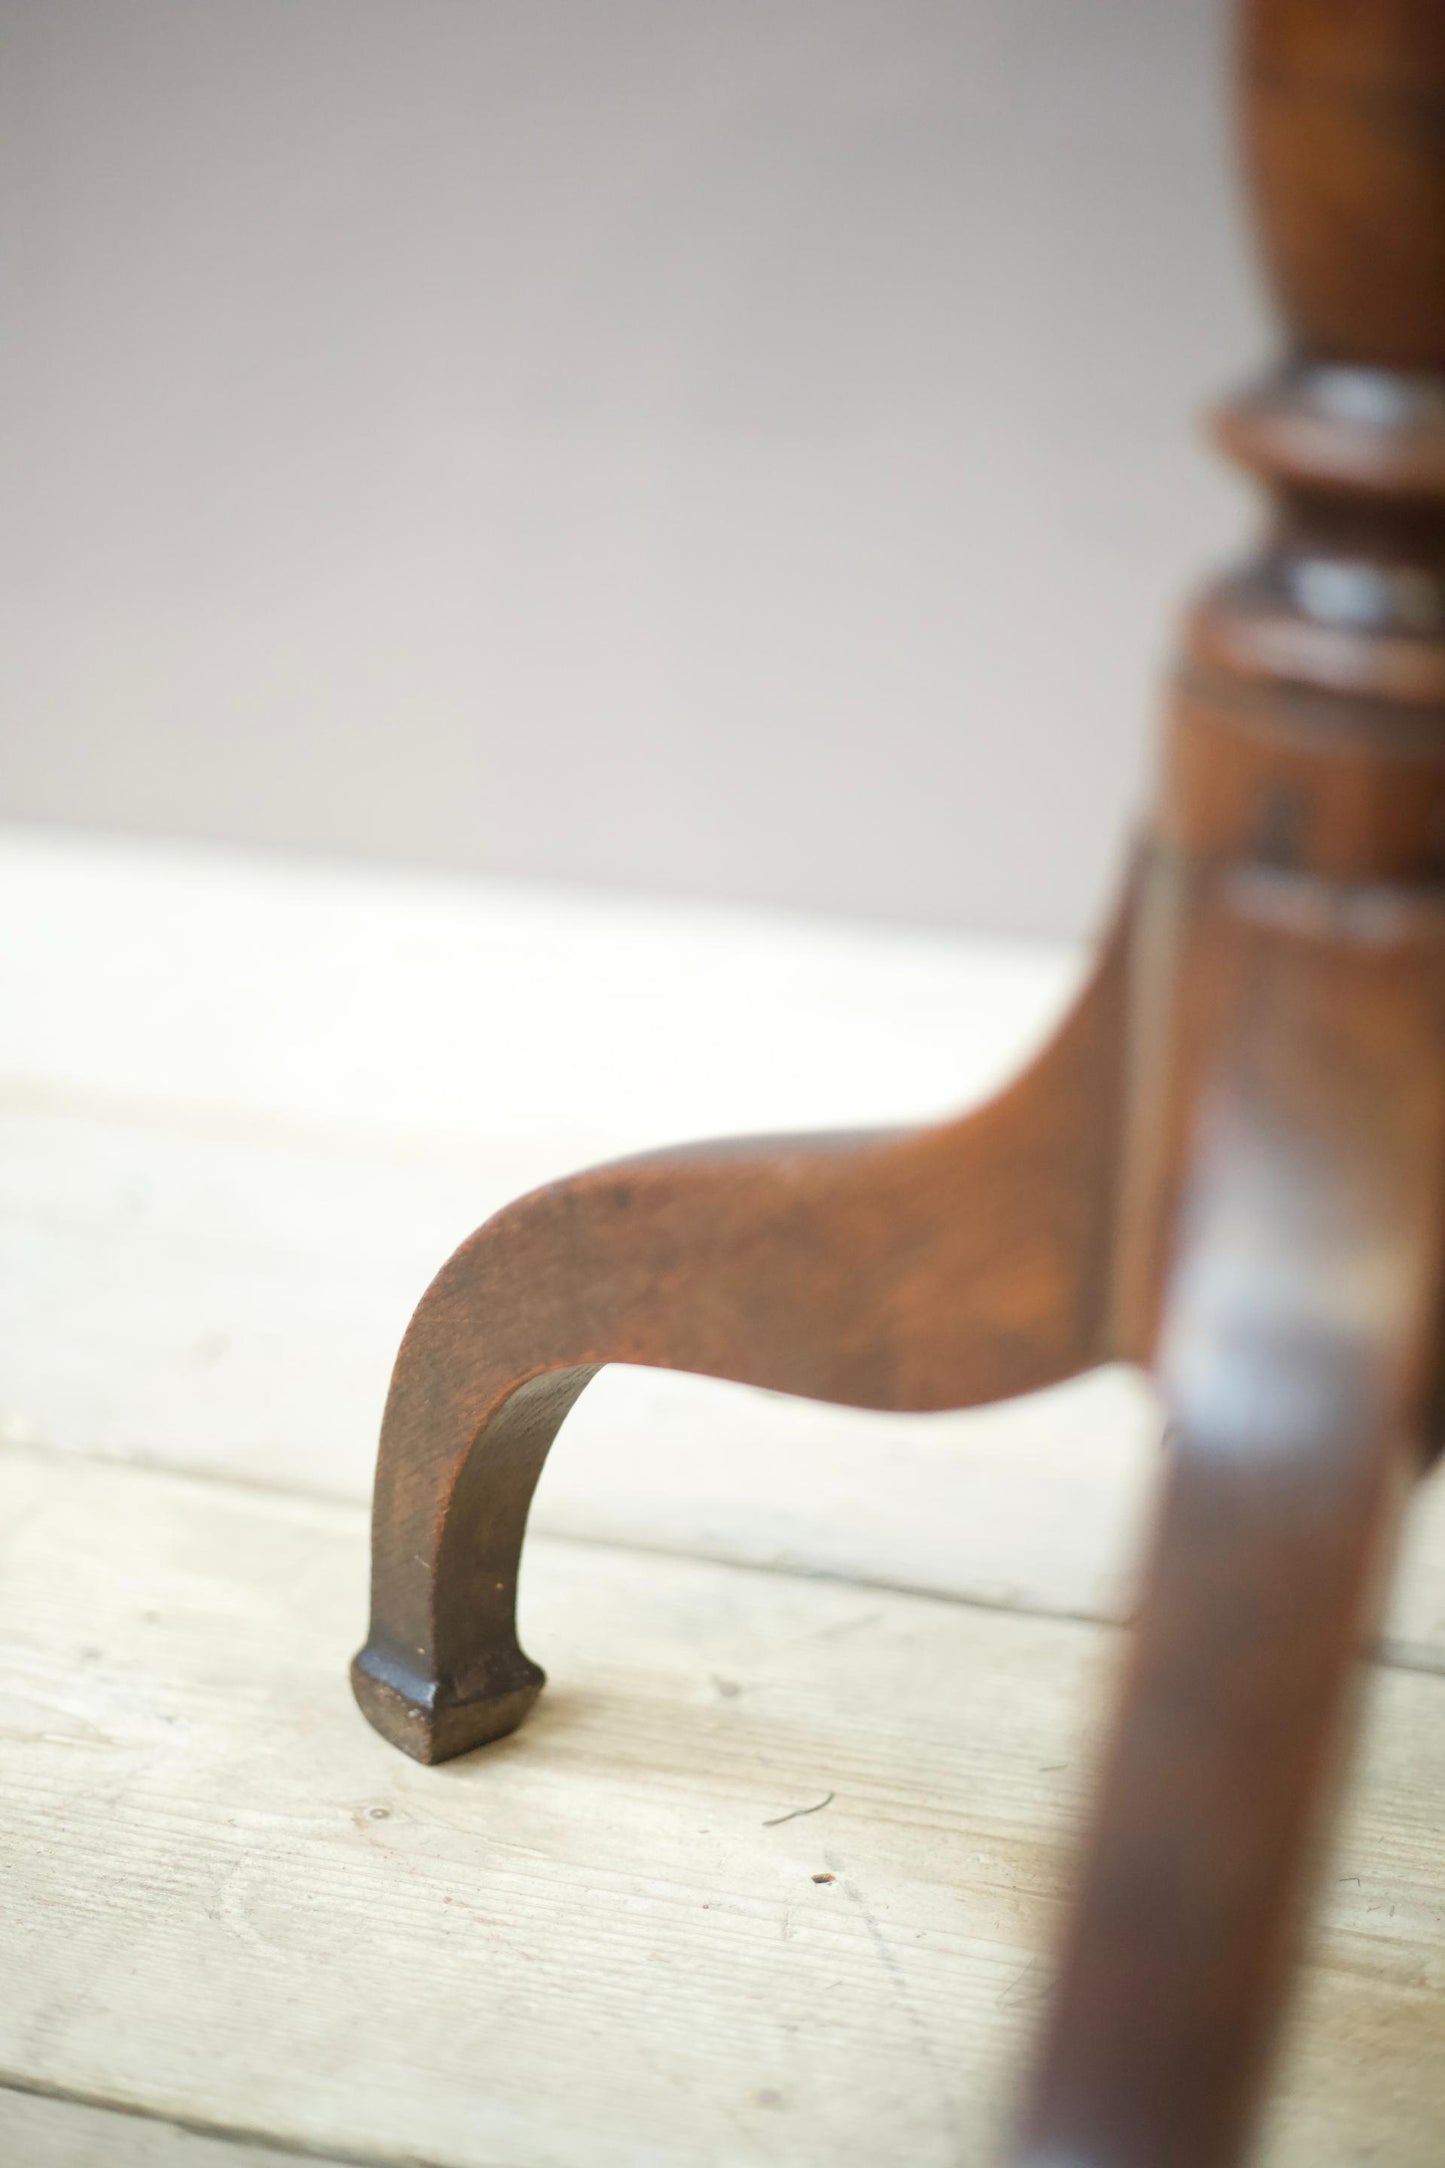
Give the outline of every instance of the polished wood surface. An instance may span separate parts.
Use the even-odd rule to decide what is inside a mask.
[[[1054,1383],[1101,1359],[1117,1137],[1127,919],[1122,918],[1097,974],[1059,1036],[1005,1100],[933,1132],[736,1142],[622,1162],[536,1192],[488,1223],[444,1268],[414,1317],[393,1378],[376,1481],[373,1630],[352,1674],[363,1708],[382,1732],[422,1760],[443,1759],[513,1728],[543,1683],[514,1638],[516,1580],[528,1508],[549,1448],[567,1412],[598,1367],[609,1361],[687,1370],[859,1407],[923,1411],[976,1404]]]
[[[376,1489],[372,1631],[353,1673],[367,1715],[418,1759],[443,1759],[514,1727],[541,1687],[513,1629],[516,1572],[531,1491],[558,1425],[596,1367],[611,1360],[689,1369],[867,1406],[923,1410],[1021,1392],[1115,1355],[1153,1366],[1176,1424],[1159,1524],[1055,2001],[1021,2117],[1015,2158],[1033,2168],[1228,2168],[1248,2150],[1299,1931],[1403,1494],[1435,1442],[1445,1146],[1445,10],[1434,0],[1255,0],[1240,17],[1243,135],[1288,360],[1222,412],[1218,442],[1263,482],[1271,507],[1263,542],[1190,611],[1147,843],[1092,988],[1055,1046],[1013,1091],[968,1120],[906,1137],[729,1144],[603,1170],[523,1199],[465,1244],[425,1297],[400,1355],[384,1426]]]
[[[1343,1758],[1359,1658],[1373,1632],[1404,1497],[1424,1458],[1445,1203],[1445,907],[1374,893],[1356,910],[1292,876],[1232,873],[1195,909],[1190,974],[1218,996],[1206,1083],[1191,1140],[1157,1369],[1173,1422],[1161,1512],[1060,1983],[1024,2127],[1022,2160],[1082,2159],[1116,2168],[1209,2168],[1243,2155],[1296,1949],[1302,1902]]]

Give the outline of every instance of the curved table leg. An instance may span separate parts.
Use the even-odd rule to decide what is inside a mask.
[[[1300,1914],[1348,1733],[1357,1660],[1370,1632],[1402,1498],[1423,1457],[1445,1199],[1441,931],[1433,914],[1367,896],[1315,910],[1309,884],[1282,883],[1263,913],[1205,930],[1233,990],[1216,1072],[1207,1085],[1158,1365],[1177,1422],[1153,1553],[1056,1998],[1014,2159],[1042,2168],[1229,2168],[1243,2157],[1289,1972]]]
[[[544,1681],[517,1644],[513,1615],[519,1558],[532,1492],[559,1424],[597,1367],[611,1361],[687,1370],[825,1400],[883,1409],[926,1410],[968,1405],[1045,1386],[1101,1359],[1121,1068],[1127,912],[1122,914],[1093,982],[1058,1037],[1009,1093],[963,1121],[919,1132],[720,1143],[603,1167],[535,1193],[506,1209],[462,1245],[423,1298],[398,1357],[383,1426],[374,1502],[372,1625],[352,1674],[361,1708],[385,1737],[423,1761],[443,1760],[514,1728]]]

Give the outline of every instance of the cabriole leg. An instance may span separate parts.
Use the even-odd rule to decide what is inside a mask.
[[[884,1409],[944,1409],[1005,1397],[1057,1381],[1100,1359],[1119,1109],[1126,919],[1123,914],[1094,980],[1057,1039],[1011,1091],[966,1120],[921,1133],[732,1142],[605,1167],[521,1199],[467,1241],[425,1295],[400,1351],[384,1421],[374,1500],[372,1625],[352,1674],[361,1708],[385,1737],[423,1761],[443,1760],[514,1728],[542,1685],[542,1672],[519,1650],[514,1623],[516,1581],[530,1497],[559,1424],[597,1367],[610,1361],[687,1370],[823,1400]]]

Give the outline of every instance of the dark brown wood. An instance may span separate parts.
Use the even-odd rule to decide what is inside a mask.
[[[1406,1489],[1439,1435],[1442,1234],[1445,1230],[1445,0],[1253,0],[1241,10],[1242,129],[1268,265],[1286,324],[1286,361],[1217,417],[1216,440],[1264,484],[1271,511],[1260,547],[1192,608],[1171,696],[1157,800],[1141,862],[1090,988],[1055,1043],[1010,1093],[969,1119],[910,1134],[729,1143],[602,1168],[521,1200],[467,1242],[425,1296],[399,1356],[384,1424],[376,1491],[372,1629],[353,1676],[366,1715],[408,1753],[438,1761],[513,1728],[543,1683],[515,1640],[515,1586],[530,1497],[554,1433],[596,1367],[610,1361],[677,1367],[862,1406],[956,1407],[1037,1388],[1112,1355],[1154,1366],[1174,1422],[1162,1504],[1052,2012],[1026,2096],[1013,2158],[1029,2168],[1234,2168],[1249,2145],[1309,1884],[1349,1737],[1353,1689]]]
[[[352,1674],[363,1709],[385,1736],[422,1760],[441,1760],[511,1730],[537,1695],[543,1675],[518,1648],[513,1617],[519,1556],[531,1495],[560,1422],[599,1365],[618,1362],[688,1370],[859,1407],[932,1410],[991,1400],[1049,1384],[1101,1360],[1116,1143],[1126,936],[1122,917],[1093,982],[1059,1036],[1007,1098],[957,1123],[922,1132],[730,1142],[624,1162],[550,1186],[507,1209],[463,1245],[425,1295],[399,1355],[383,1426],[375,1495],[372,1627]]]
[[[1232,2168],[1248,2151],[1308,1892],[1348,1744],[1359,1655],[1375,1614],[1403,1494],[1433,1441],[1445,1193],[1445,57],[1445,9],[1431,0],[1254,0],[1242,16],[1243,128],[1268,257],[1290,333],[1290,359],[1218,417],[1216,439],[1267,486],[1272,515],[1261,547],[1192,611],[1171,708],[1150,878],[1140,901],[1113,1317],[1115,1348],[1155,1365],[1174,1422],[1160,1518],[1056,1991],[1013,2157],[1030,2168]]]
[[[1445,1176],[1445,905],[1412,903],[1389,891],[1344,894],[1308,876],[1234,873],[1209,885],[1196,904],[1192,961],[1222,1005],[1198,1095],[1158,1371],[1174,1421],[1160,1518],[1061,1977],[1020,2140],[1020,2160],[1114,2168],[1217,2168],[1242,2157],[1281,2007],[1307,1886],[1347,1741],[1358,1661],[1372,1626],[1401,1504],[1423,1456],[1423,1414],[1433,1363]]]

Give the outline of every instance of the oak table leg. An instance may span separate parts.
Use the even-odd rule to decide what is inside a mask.
[[[384,1735],[420,1760],[440,1761],[513,1729],[539,1692],[543,1674],[518,1648],[514,1621],[517,1572],[530,1499],[559,1424],[598,1367],[609,1362],[671,1367],[861,1407],[927,1411],[982,1402],[1052,1383],[1101,1360],[1119,1111],[1127,921],[1122,916],[1097,975],[1056,1040],[1008,1095],[959,1122],[915,1133],[733,1141],[619,1163],[557,1184],[511,1205],[461,1247],[424,1297],[399,1354],[383,1425],[374,1504],[372,1624],[352,1677],[363,1710]]]
[[[1309,882],[1260,897],[1277,921],[1228,920],[1207,930],[1226,947],[1231,1008],[1201,1093],[1202,1117],[1160,1353],[1161,1384],[1176,1421],[1145,1589],[1059,1987],[1016,2158],[1031,2168],[1224,2168],[1242,2157],[1267,2064],[1308,1884],[1346,1748],[1356,1672],[1372,1626],[1402,1502],[1423,1458],[1445,1196],[1445,913],[1378,895],[1368,911]]]

